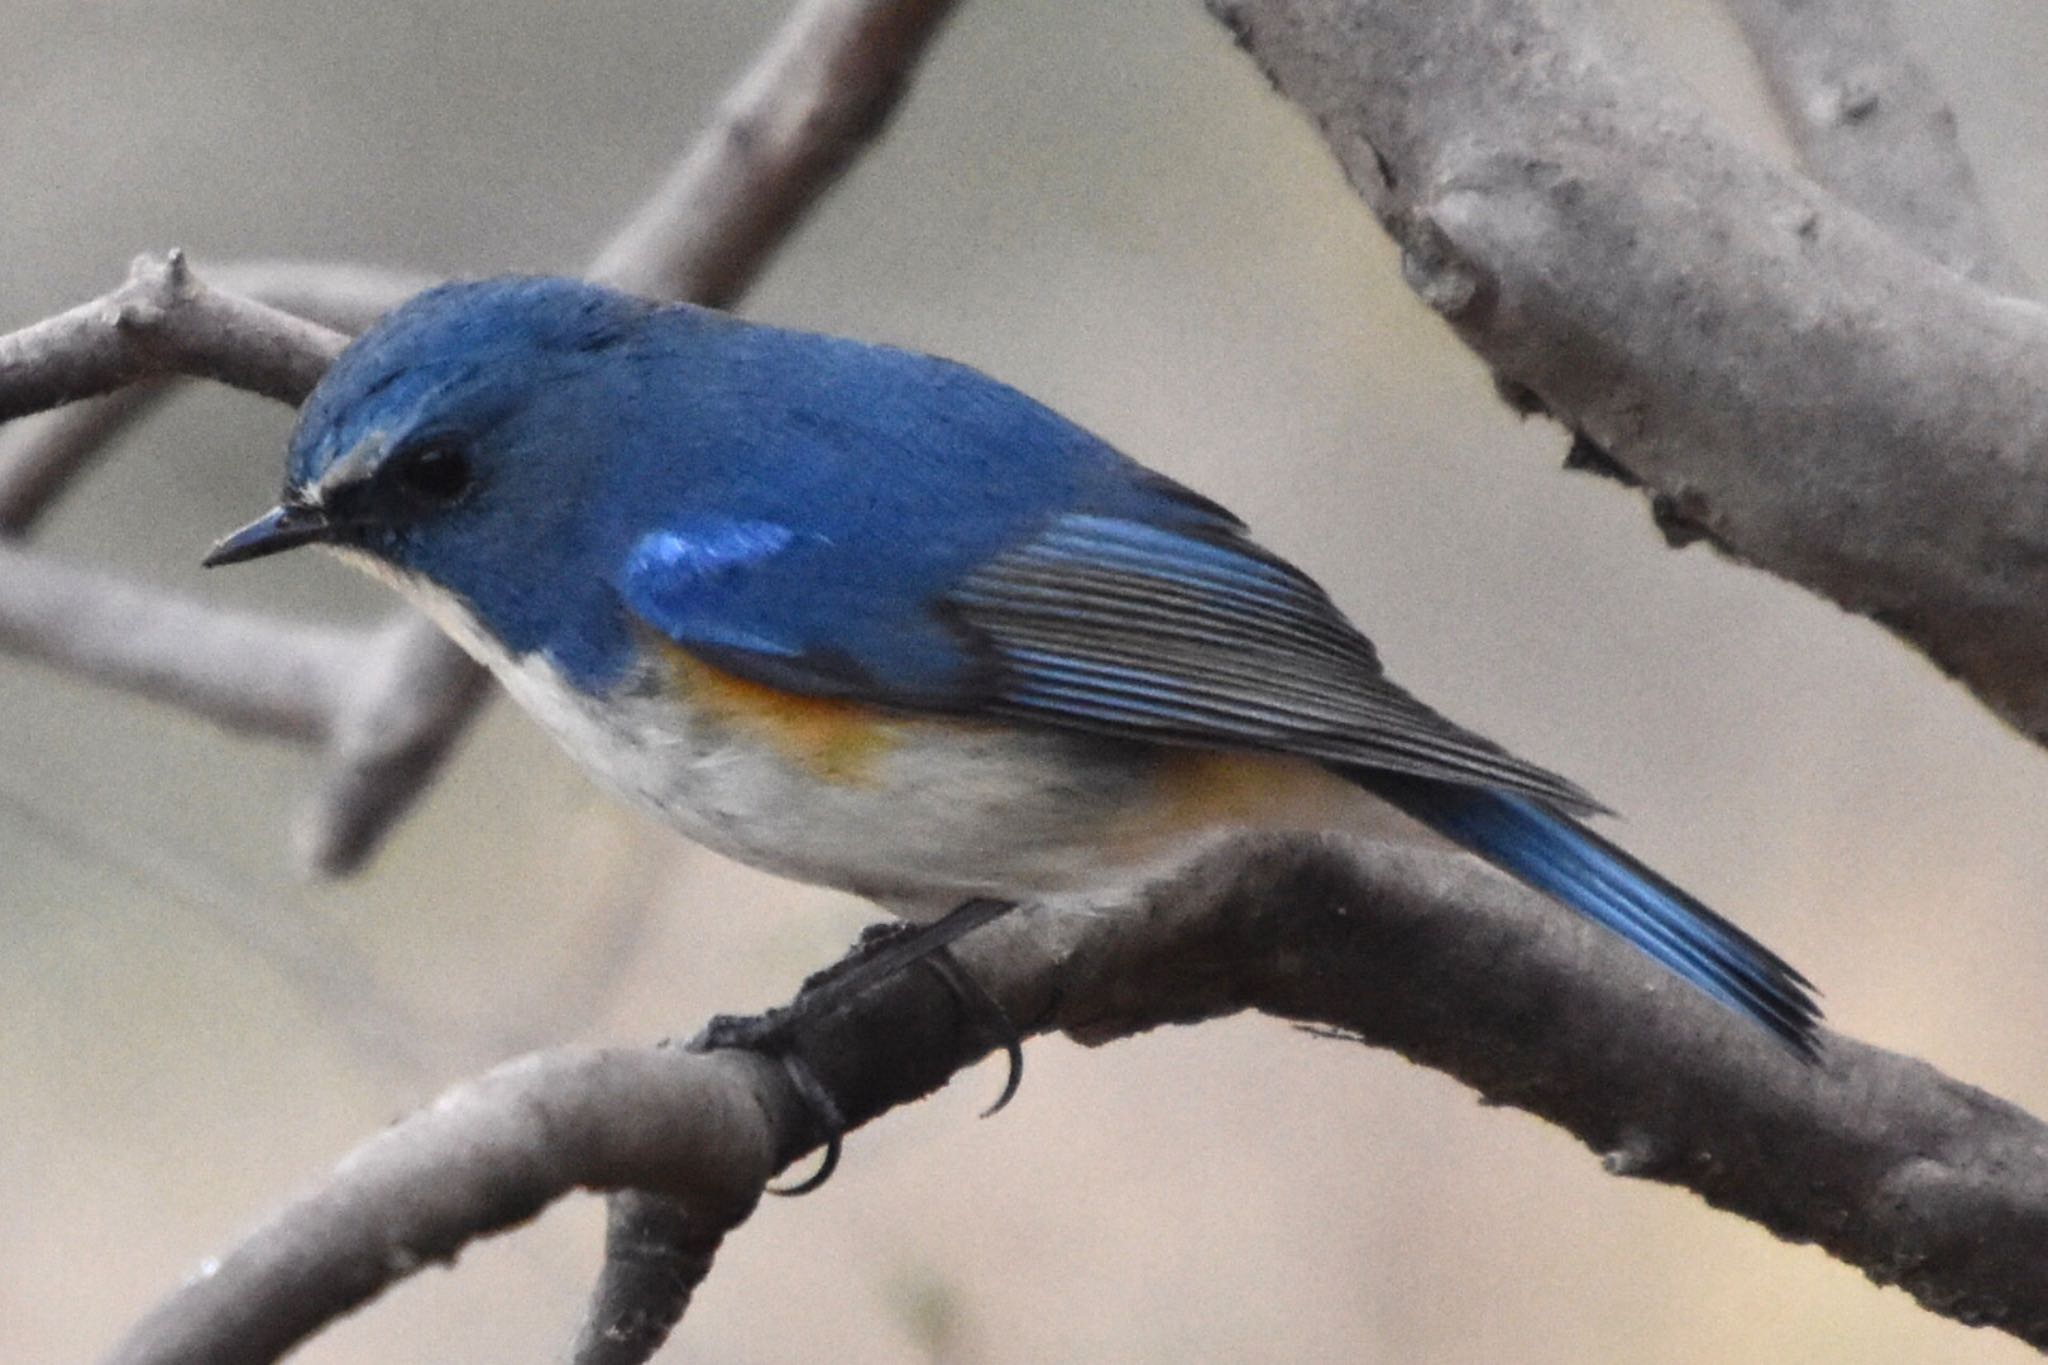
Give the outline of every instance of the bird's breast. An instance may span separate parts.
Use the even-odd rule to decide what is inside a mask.
[[[539,653],[513,657],[488,646],[481,653],[509,692],[604,785],[641,805],[702,844],[766,870],[864,895],[914,918],[939,914],[964,898],[985,895],[1027,900],[1094,882],[1100,835],[1151,790],[1154,756],[1149,747],[1038,728],[890,710],[848,700],[798,695],[738,677],[662,640],[644,645],[637,665],[603,696],[579,691]]]
[[[736,676],[661,638],[643,638],[625,677],[600,694],[578,688],[540,651],[515,656],[455,597],[405,575],[399,585],[494,673],[509,693],[601,782],[702,844],[767,870],[861,894],[914,917],[930,917],[973,895],[1022,900],[1093,896],[1157,873],[1219,833],[1248,828],[1357,828],[1364,795],[1307,760],[1153,745],[1040,726],[898,711],[846,699],[803,696]]]

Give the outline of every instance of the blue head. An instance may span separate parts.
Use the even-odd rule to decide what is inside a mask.
[[[618,435],[635,407],[650,358],[671,375],[687,374],[692,338],[732,324],[703,310],[669,308],[563,278],[509,278],[436,287],[393,311],[345,351],[306,402],[289,444],[284,491],[278,507],[215,546],[208,564],[232,563],[313,542],[352,552],[452,593],[517,652],[547,644],[587,653],[617,644],[600,604],[564,600],[564,585],[597,585],[603,576],[578,560],[606,552],[618,509],[606,491],[618,484]],[[650,319],[661,319],[659,341],[649,343]]]
[[[591,461],[559,435],[584,409],[602,401],[608,352],[627,346],[653,306],[566,280],[516,278],[432,288],[395,310],[345,350],[304,405],[288,446],[283,497],[275,512],[217,545],[208,563],[234,562],[313,542],[362,550],[401,568],[441,578],[454,566],[442,561],[450,543],[485,541],[498,529],[567,520]]]

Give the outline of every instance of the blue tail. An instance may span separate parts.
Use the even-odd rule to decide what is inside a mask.
[[[1348,769],[1346,775],[1407,814],[1572,909],[1605,926],[1702,991],[1758,1022],[1804,1059],[1818,1058],[1818,1010],[1808,981],[1774,953],[1618,847],[1569,818],[1529,799],[1491,790],[1367,770]]]

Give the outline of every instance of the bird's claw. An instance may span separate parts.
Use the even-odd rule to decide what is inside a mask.
[[[998,1001],[952,955],[948,946],[961,935],[997,916],[1010,907],[994,901],[969,901],[930,925],[870,927],[844,959],[807,980],[792,1004],[757,1016],[715,1016],[689,1044],[693,1051],[736,1049],[752,1052],[777,1063],[823,1135],[825,1151],[817,1171],[791,1187],[770,1187],[769,1192],[784,1196],[804,1195],[822,1186],[838,1167],[847,1123],[841,1105],[794,1046],[801,1025],[826,1016],[863,991],[912,965],[924,965],[946,986],[970,1026],[1003,1049],[1009,1066],[1003,1090],[982,1117],[992,1116],[1007,1105],[1020,1087],[1023,1065],[1020,1031]]]
[[[973,973],[966,971],[948,949],[940,948],[921,960],[921,964],[938,977],[955,998],[967,1020],[1004,1050],[1007,1063],[1006,1081],[996,1100],[981,1113],[981,1118],[989,1118],[1002,1110],[1014,1097],[1020,1085],[1024,1066],[1021,1034],[1007,1012]]]
[[[847,1124],[836,1100],[808,1064],[795,1052],[782,1052],[777,1059],[792,1086],[810,1110],[814,1120],[825,1135],[823,1155],[817,1168],[812,1174],[792,1186],[767,1186],[768,1193],[783,1197],[796,1197],[813,1192],[824,1185],[836,1171],[843,1151],[843,1139]]]

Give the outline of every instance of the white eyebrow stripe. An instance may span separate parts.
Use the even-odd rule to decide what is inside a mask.
[[[301,490],[302,502],[311,507],[322,507],[334,490],[368,480],[385,445],[385,432],[376,429],[360,439],[349,450],[328,466],[319,479]]]

